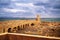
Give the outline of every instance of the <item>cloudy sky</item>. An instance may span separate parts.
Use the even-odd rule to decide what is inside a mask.
[[[42,17],[40,18],[60,18],[60,0],[0,0],[0,17],[20,17],[33,18],[37,15],[35,14],[38,14]]]

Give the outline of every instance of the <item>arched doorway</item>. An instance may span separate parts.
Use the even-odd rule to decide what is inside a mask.
[[[12,31],[12,32],[16,33],[14,32],[17,32],[17,27],[14,27]]]
[[[34,26],[34,23],[32,23],[31,26]]]
[[[11,28],[8,28],[8,32],[11,32]]]
[[[18,32],[20,30],[20,26],[18,26],[17,28]]]

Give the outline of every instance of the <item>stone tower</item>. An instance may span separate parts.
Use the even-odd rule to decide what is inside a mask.
[[[38,28],[41,23],[40,17],[37,13],[36,18],[36,25]]]
[[[36,21],[40,22],[40,15],[37,14]]]

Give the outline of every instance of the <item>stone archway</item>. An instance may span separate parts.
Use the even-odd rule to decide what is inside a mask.
[[[8,28],[8,32],[11,32],[11,28]]]
[[[12,32],[16,33],[17,31],[17,27],[14,27],[12,30]]]
[[[31,26],[34,26],[36,24],[32,23],[31,22]]]

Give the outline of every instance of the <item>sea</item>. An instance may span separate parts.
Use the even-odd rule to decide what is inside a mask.
[[[0,21],[4,21],[13,20],[34,20],[36,18],[0,18]],[[48,22],[53,21],[53,22],[56,21],[60,22],[60,18],[40,18],[41,21],[50,21]]]

